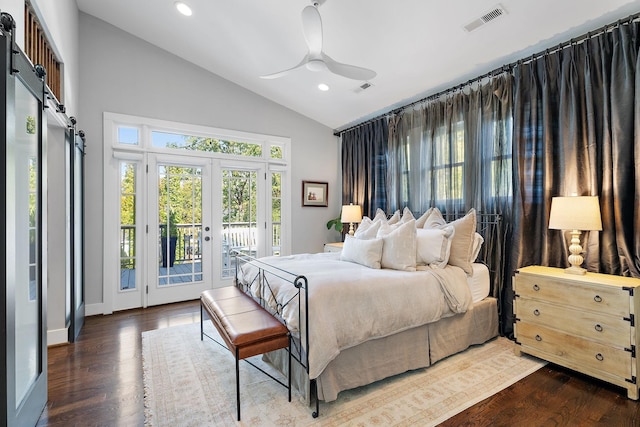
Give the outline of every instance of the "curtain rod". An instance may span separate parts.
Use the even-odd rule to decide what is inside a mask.
[[[333,136],[340,136],[344,133],[385,117],[396,114],[409,107],[422,103],[434,100],[450,93],[456,92],[475,83],[487,78],[496,76],[512,70],[518,66],[530,63],[545,56],[562,50],[569,47],[606,33],[625,24],[629,24],[640,18],[640,13],[636,13],[624,19],[621,19],[613,23],[607,24],[595,30],[561,43],[553,48],[549,48],[534,54],[527,58],[518,60],[495,69],[484,74],[449,88],[399,107],[393,109],[360,123],[341,130],[334,130]]]

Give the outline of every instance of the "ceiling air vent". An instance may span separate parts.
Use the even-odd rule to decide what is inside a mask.
[[[371,83],[367,82],[366,82],[361,85],[357,87],[354,91],[355,93],[359,93],[373,86]]]
[[[506,10],[500,5],[497,5],[495,8],[489,11],[484,14],[479,18],[474,20],[468,24],[463,27],[467,32],[471,32],[477,29],[491,21],[495,20],[501,16],[506,14]]]

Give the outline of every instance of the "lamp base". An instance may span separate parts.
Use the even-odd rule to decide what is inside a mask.
[[[572,266],[565,269],[564,272],[568,274],[583,275],[585,275],[587,271],[586,269],[576,266]]]

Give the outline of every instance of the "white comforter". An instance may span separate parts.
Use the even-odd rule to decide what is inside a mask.
[[[464,271],[457,267],[448,266],[444,269],[436,269],[425,271],[407,272],[385,269],[378,270],[339,260],[339,253],[321,253],[265,258],[260,259],[275,267],[304,276],[308,279],[309,301],[309,375],[311,379],[317,378],[326,366],[343,350],[371,339],[380,338],[466,311],[472,300]],[[298,291],[290,283],[268,274],[268,281],[276,300],[281,304],[291,299]],[[304,337],[304,324],[300,332],[297,304],[291,302],[284,307],[283,316],[290,330]],[[239,277],[245,283],[250,282],[256,276],[257,268],[248,264],[240,270]],[[256,282],[252,288],[254,295],[268,296],[269,292]],[[273,308],[276,302],[271,299],[270,303]]]

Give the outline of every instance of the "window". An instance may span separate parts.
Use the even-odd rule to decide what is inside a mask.
[[[137,128],[126,127],[118,127],[118,141],[120,144],[131,145],[139,145],[139,133]]]
[[[157,131],[152,131],[152,146],[160,148],[167,148],[202,151],[253,157],[262,157],[262,145],[253,143],[207,137],[202,137],[180,134]]]

